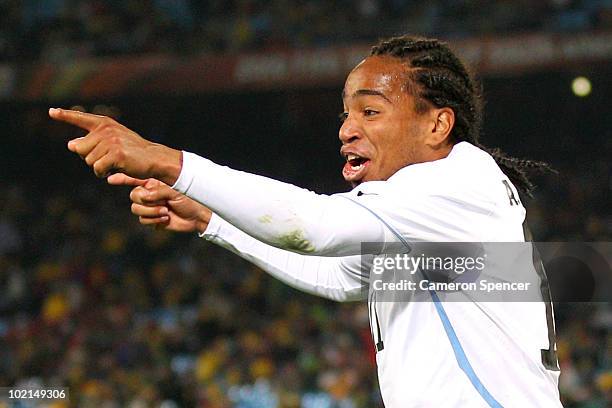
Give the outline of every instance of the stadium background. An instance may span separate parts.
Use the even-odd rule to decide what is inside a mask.
[[[336,135],[343,77],[378,37],[405,32],[439,36],[456,45],[483,80],[486,108],[483,142],[517,155],[549,161],[561,174],[539,177],[535,199],[526,200],[530,224],[538,241],[611,241],[611,237],[612,75],[612,6],[610,1],[398,1],[188,1],[0,0],[0,121],[2,128],[0,179],[0,386],[44,384],[70,387],[71,406],[90,407],[370,407],[381,406],[366,311],[362,304],[337,304],[300,293],[281,284],[243,261],[194,237],[143,229],[129,212],[128,189],[108,187],[65,148],[65,141],[82,133],[47,119],[48,106],[75,106],[111,116],[150,139],[195,152],[235,168],[257,172],[325,193],[345,190]],[[562,396],[565,407],[607,407],[612,399],[611,342],[612,315],[609,304],[559,303],[556,307]],[[574,96],[570,84],[577,75],[589,78],[593,90],[587,97]]]

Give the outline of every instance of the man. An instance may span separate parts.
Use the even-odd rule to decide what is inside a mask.
[[[344,107],[339,135],[346,163],[341,174],[355,188],[347,193],[324,196],[264,177],[232,170],[195,155],[151,143],[111,119],[83,113],[51,109],[50,117],[85,128],[89,135],[69,142],[68,149],[82,156],[100,178],[109,175],[108,183],[134,185],[132,211],[143,222],[176,231],[198,231],[202,236],[233,251],[294,287],[339,301],[361,299],[370,276],[362,271],[360,254],[364,241],[385,243],[524,241],[523,224],[525,213],[515,186],[529,194],[532,187],[524,170],[543,164],[509,157],[497,150],[489,151],[478,142],[482,109],[475,84],[462,64],[444,43],[433,40],[403,36],[383,41],[348,75],[342,95]],[[372,334],[376,345],[380,387],[387,407],[477,407],[484,406],[559,407],[558,376],[551,309],[545,302],[504,303],[442,302],[435,291],[428,291],[428,302],[379,302],[369,299]]]

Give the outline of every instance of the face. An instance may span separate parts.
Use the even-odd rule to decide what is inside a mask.
[[[344,111],[341,115],[343,122],[339,132],[339,137],[342,143],[341,154],[347,161],[342,171],[344,178],[354,187],[365,181],[386,180],[401,168],[411,164],[423,161],[421,156],[430,123],[428,115],[415,113],[415,101],[406,88],[408,82],[405,65],[398,59],[386,56],[371,56],[358,65],[348,76],[343,92]]]

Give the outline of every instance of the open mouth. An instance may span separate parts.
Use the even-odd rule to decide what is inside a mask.
[[[365,175],[367,168],[370,163],[370,159],[351,153],[344,155],[346,162],[343,168],[342,172],[345,179],[353,184],[358,184]]]

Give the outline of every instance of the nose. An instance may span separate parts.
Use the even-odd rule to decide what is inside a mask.
[[[361,138],[361,132],[359,128],[356,124],[354,120],[350,119],[350,114],[344,121],[341,126],[339,130],[339,138],[343,145],[349,144]]]

